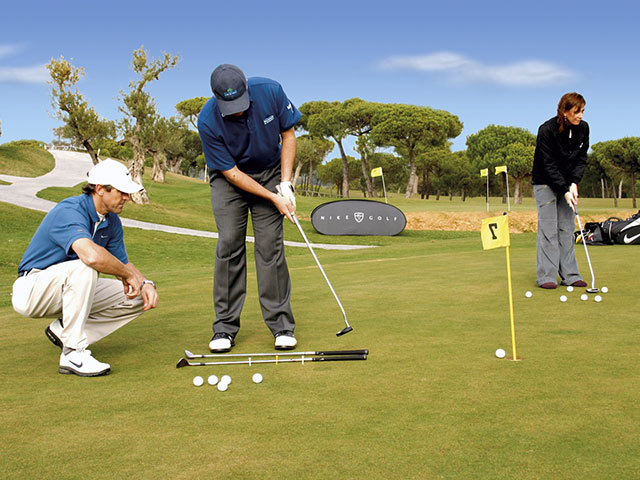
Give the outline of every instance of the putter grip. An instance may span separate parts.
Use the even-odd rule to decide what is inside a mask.
[[[361,350],[353,350],[331,351],[321,351],[315,353],[318,355],[330,356],[345,355],[368,355],[369,351],[367,349],[363,349]]]
[[[322,357],[318,357],[311,359],[314,361],[337,361],[360,360],[366,360],[368,355],[344,355],[334,356]]]

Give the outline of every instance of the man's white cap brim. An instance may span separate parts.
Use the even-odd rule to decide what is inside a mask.
[[[130,194],[138,192],[145,187],[133,181],[130,173],[126,166],[118,162],[111,159],[106,159],[93,166],[88,174],[88,183],[98,185],[109,185],[124,193]]]

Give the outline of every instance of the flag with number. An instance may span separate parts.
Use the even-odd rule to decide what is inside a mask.
[[[504,172],[506,175],[507,171],[507,166],[505,165],[501,166],[499,166],[495,167],[495,175],[499,175],[497,174]]]
[[[488,169],[481,169],[480,171],[480,175],[481,177],[488,176]]]
[[[378,167],[371,170],[371,177],[378,177],[382,176],[383,172],[382,171],[382,167]]]
[[[508,247],[510,244],[509,228],[507,215],[502,215],[502,216],[487,218],[482,221],[481,232],[482,243],[485,250],[503,247]]]

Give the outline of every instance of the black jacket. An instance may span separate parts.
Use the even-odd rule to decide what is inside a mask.
[[[555,116],[539,126],[537,138],[532,175],[532,185],[549,185],[558,196],[562,196],[568,191],[571,183],[579,183],[585,171],[587,158],[587,152],[589,148],[589,125],[583,120],[576,126],[572,125],[566,126],[563,132],[559,134],[559,126]]]

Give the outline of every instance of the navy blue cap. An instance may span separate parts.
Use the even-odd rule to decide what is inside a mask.
[[[234,65],[228,64],[220,64],[212,73],[210,79],[212,92],[217,100],[218,107],[223,116],[230,115],[246,111],[249,107],[249,96],[247,88],[247,81],[245,76],[241,69]]]

